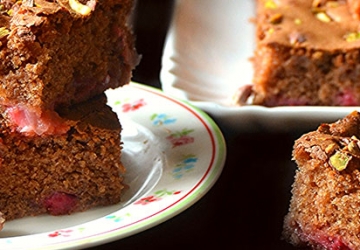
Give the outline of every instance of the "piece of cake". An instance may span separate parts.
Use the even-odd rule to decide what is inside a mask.
[[[38,135],[34,133],[30,134],[18,131],[9,120],[7,112],[0,112],[0,209],[7,221],[12,219],[48,213],[52,215],[70,214],[79,211],[83,211],[96,206],[102,206],[119,203],[124,189],[123,176],[125,169],[121,162],[121,126],[117,116],[106,104],[106,98],[103,94],[88,101],[63,109],[59,114],[60,119],[57,125],[58,130],[51,135]]]
[[[359,30],[360,24],[359,17],[360,9],[358,1],[349,1],[339,0],[335,1],[323,0],[256,0],[257,9],[255,22],[256,28],[256,48],[252,59],[254,64],[253,93],[252,104],[267,106],[298,105],[314,105],[347,106],[360,105],[360,34]],[[248,97],[248,93],[240,92],[238,100],[244,103],[244,96]]]
[[[21,1],[13,0],[2,0],[0,4],[0,104],[7,107],[16,107],[28,113],[32,113],[40,118],[43,110],[52,110],[84,101],[103,92],[109,88],[115,88],[129,83],[134,68],[139,61],[134,46],[134,38],[128,22],[134,6],[133,0],[25,0]]]
[[[360,114],[355,111],[344,118],[334,123],[320,125],[317,130],[303,135],[294,143],[293,158],[298,165],[292,189],[292,196],[288,212],[284,220],[284,238],[296,246],[308,245],[315,249],[360,249],[360,123]]]

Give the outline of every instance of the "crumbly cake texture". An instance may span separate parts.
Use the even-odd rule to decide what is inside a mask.
[[[53,135],[41,136],[35,134],[29,135],[19,132],[8,123],[7,112],[0,112],[0,177],[0,209],[6,220],[48,213],[52,215],[70,214],[79,211],[83,211],[98,206],[103,206],[118,203],[124,190],[123,177],[125,169],[121,162],[121,126],[117,116],[106,104],[106,98],[104,94],[90,100],[62,110],[60,114],[64,128],[62,132]],[[1,225],[4,220],[0,219]]]
[[[360,9],[358,1],[330,0],[257,0],[257,11],[255,20],[256,30],[256,47],[253,58],[254,74],[252,87],[253,93],[252,104],[271,106],[305,105],[352,106],[360,104],[360,52],[359,14]],[[237,100],[240,102],[249,95],[241,91]]]
[[[289,211],[284,220],[284,238],[296,246],[308,245],[316,249],[360,249],[360,138],[360,114],[356,110],[343,119],[331,124],[322,124],[317,130],[303,135],[294,143],[293,157],[298,166],[292,189],[292,197],[290,202]]]
[[[15,105],[28,110],[40,116],[43,110],[53,110],[61,106],[67,106],[84,101],[103,92],[109,88],[115,88],[128,83],[132,75],[132,71],[139,61],[134,45],[134,37],[128,21],[133,9],[133,0],[47,0],[2,0],[0,4],[0,105],[11,106]]]

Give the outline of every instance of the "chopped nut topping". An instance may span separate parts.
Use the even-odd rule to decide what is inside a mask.
[[[313,8],[316,8],[322,6],[324,4],[324,0],[313,0],[312,5]]]
[[[335,148],[336,149],[337,148],[337,144],[335,143],[331,143],[333,144],[329,144],[325,149],[325,152],[328,153],[328,154],[333,152]]]
[[[293,45],[300,44],[306,41],[306,37],[301,33],[296,31],[294,32],[292,32],[289,36],[290,44]]]
[[[353,154],[355,154],[359,156],[360,156],[360,151],[359,147],[357,143],[353,141],[351,141],[348,145],[347,147],[349,152]]]
[[[329,164],[338,171],[341,171],[346,169],[349,163],[352,158],[352,156],[347,154],[347,153],[342,151],[338,151],[329,158]]]
[[[235,105],[243,105],[247,104],[248,100],[253,93],[253,90],[252,85],[244,85],[237,90],[232,99],[232,103]]]
[[[274,33],[275,32],[274,28],[270,28],[265,32],[270,35]]]
[[[11,9],[6,12],[9,16],[11,16],[13,15],[13,9]]]
[[[300,25],[302,23],[301,19],[297,18],[294,20],[294,22],[296,25]]]
[[[338,148],[339,145],[338,145],[334,143],[329,144],[325,149],[325,152],[332,155],[329,158],[329,164],[336,169],[336,170],[341,171],[347,168],[351,160],[360,160],[360,141],[356,136],[352,136],[351,138],[346,137],[344,138],[340,138],[338,141],[342,147],[343,148]],[[335,154],[332,154],[334,151],[336,150]]]
[[[272,24],[279,24],[281,23],[283,19],[283,15],[279,13],[273,15],[269,18],[269,22]]]
[[[6,36],[10,33],[8,29],[5,27],[0,27],[0,39]]]
[[[345,149],[347,149],[348,152],[354,156],[358,158],[360,158],[360,143],[359,139],[355,136],[352,136],[350,139],[350,140]]]
[[[344,37],[344,39],[348,42],[352,42],[356,41],[360,39],[360,32],[351,32],[347,34]]]
[[[322,58],[323,56],[323,52],[319,51],[317,51],[312,54],[312,59],[317,60]]]
[[[81,3],[77,0],[69,0],[69,4],[72,9],[76,12],[80,14],[86,16],[84,15],[89,15],[91,13],[92,9],[88,6]]]
[[[332,19],[324,12],[319,12],[315,14],[316,18],[321,21],[327,23],[332,21]]]
[[[22,5],[29,7],[33,7],[34,5],[34,0],[22,0]]]
[[[277,8],[277,4],[272,0],[267,0],[265,3],[265,8],[270,9],[276,9]]]
[[[324,7],[324,6],[329,7],[337,7],[339,4],[337,0],[313,0],[312,4],[312,8],[314,9]]]

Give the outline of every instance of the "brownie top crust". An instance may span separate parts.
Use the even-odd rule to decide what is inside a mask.
[[[40,19],[41,15],[48,15],[53,14],[59,11],[67,11],[75,16],[81,17],[85,17],[91,13],[95,9],[97,4],[101,4],[101,0],[35,0],[25,0],[21,1],[15,0],[4,0],[0,2],[0,25],[4,26],[8,26],[11,19],[17,24],[23,24],[30,25],[36,22],[38,16]],[[134,5],[132,0],[122,0],[121,3],[122,7],[126,10],[124,13],[130,13]],[[19,19],[17,15],[12,15],[17,11],[21,8],[21,13],[28,11],[37,15],[30,16],[26,19]],[[125,14],[123,18],[128,18]]]
[[[343,50],[357,48],[360,46],[360,22],[356,14],[358,10],[352,6],[350,1],[303,0],[258,0],[257,17],[256,21],[258,25],[257,35],[259,42],[269,44],[275,43],[287,46],[295,46],[321,50]]]
[[[139,62],[139,58],[135,48],[135,43],[130,20],[134,4],[134,0],[25,0],[21,1],[8,0],[0,2],[0,105],[12,106],[22,104],[33,112],[39,113],[45,110],[52,110],[64,106],[68,106],[84,101],[109,89],[125,85],[131,80],[133,70]]]
[[[306,165],[309,160],[315,159],[324,165],[333,168],[338,173],[350,173],[355,169],[359,169],[360,163],[360,113],[354,110],[352,113],[332,124],[321,124],[317,130],[304,135],[294,143],[294,159],[298,162],[300,166]]]

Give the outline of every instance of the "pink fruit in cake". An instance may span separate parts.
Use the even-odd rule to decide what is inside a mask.
[[[347,106],[355,106],[359,103],[354,95],[353,91],[347,90],[348,91],[343,91],[343,93],[339,94],[336,99],[336,105]]]
[[[43,204],[44,206],[47,210],[49,214],[54,215],[61,215],[68,214],[72,211],[74,210],[74,209],[77,204],[77,197],[73,195],[59,192],[55,192],[49,196],[44,200]]]
[[[311,246],[315,249],[339,250],[351,250],[351,248],[344,243],[340,236],[336,235],[330,235],[323,231],[316,229],[312,230],[314,231],[310,233],[305,233],[299,228],[298,228],[294,230],[297,232],[297,236],[301,238],[303,242],[307,242],[311,244]]]
[[[36,112],[35,110],[31,110],[23,105],[15,105],[17,106],[8,107],[6,111],[13,125],[18,132],[24,133],[28,135],[33,135],[35,134],[40,135],[45,134],[49,135],[58,134],[63,134],[67,132],[69,128],[69,126],[63,122],[62,118],[54,111],[45,110],[41,112]]]
[[[313,235],[308,238],[310,238],[317,244],[325,249],[332,250],[352,250],[347,246],[345,245],[339,237],[332,237],[328,236],[325,234],[316,234],[318,235]]]

